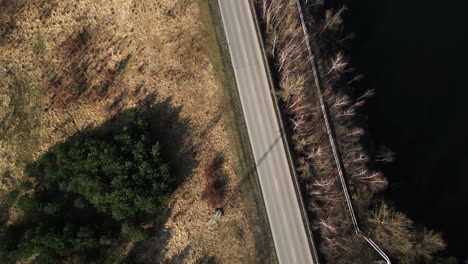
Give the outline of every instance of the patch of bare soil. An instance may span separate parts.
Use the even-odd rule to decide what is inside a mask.
[[[240,182],[237,155],[231,140],[229,120],[224,116],[222,102],[223,90],[215,75],[213,53],[211,40],[213,32],[202,23],[199,1],[177,0],[85,0],[81,1],[65,0],[23,0],[19,1],[0,1],[0,20],[3,24],[0,33],[0,191],[4,193],[13,188],[15,183],[22,175],[22,167],[27,160],[37,158],[55,144],[63,141],[71,135],[87,127],[97,127],[113,116],[144,101],[159,102],[170,98],[171,107],[180,109],[180,117],[189,120],[193,137],[187,140],[196,151],[197,166],[176,193],[170,216],[161,235],[143,244],[135,255],[134,261],[144,263],[170,262],[175,263],[217,262],[224,263],[251,263],[256,262],[252,231],[247,222],[244,206],[241,198],[236,198],[231,204],[230,210],[217,225],[207,225],[214,212],[202,198],[205,181],[205,169],[217,153],[224,153],[223,171],[227,174],[226,193],[230,194]],[[131,250],[129,245],[124,251]]]

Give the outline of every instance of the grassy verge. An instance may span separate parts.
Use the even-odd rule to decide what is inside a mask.
[[[43,104],[43,98],[41,95],[41,88],[33,75],[29,73],[14,62],[7,63],[2,58],[0,62],[0,153],[3,153],[0,157],[0,196],[2,196],[3,192],[13,187],[17,179],[21,177],[23,163],[30,159],[40,144],[37,133],[41,123],[41,108]]]
[[[208,54],[213,65],[216,77],[224,89],[223,100],[223,114],[229,120],[231,140],[234,144],[238,158],[239,169],[238,172],[243,178],[241,183],[244,205],[249,223],[254,233],[257,263],[273,263],[277,262],[274,246],[261,191],[261,189],[255,169],[255,164],[246,127],[236,84],[235,78],[223,29],[218,3],[216,0],[200,0],[201,14],[205,30],[208,35]]]

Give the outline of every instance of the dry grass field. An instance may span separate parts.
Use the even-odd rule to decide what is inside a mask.
[[[204,263],[212,261],[222,263],[257,263],[253,231],[246,214],[245,199],[237,197],[219,225],[207,225],[214,212],[202,198],[205,182],[203,173],[216,154],[221,152],[225,158],[223,168],[227,175],[227,194],[231,192],[241,180],[239,162],[230,125],[223,102],[223,71],[207,1],[173,0],[20,0],[16,1],[0,0],[0,194],[4,195],[22,176],[22,167],[27,160],[37,158],[51,147],[86,127],[97,127],[113,116],[144,101],[159,102],[169,99],[171,107],[180,108],[180,117],[190,121],[191,136],[185,143],[196,149],[197,164],[192,173],[176,192],[169,218],[161,235],[140,245],[132,260],[138,263]],[[130,252],[132,244],[122,248],[122,252]]]

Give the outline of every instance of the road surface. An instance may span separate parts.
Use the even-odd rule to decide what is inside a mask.
[[[317,264],[306,225],[301,213],[301,205],[297,197],[281,131],[279,121],[276,115],[267,72],[263,59],[263,55],[249,0],[218,0],[238,89],[249,135],[262,191],[279,263],[308,263]]]

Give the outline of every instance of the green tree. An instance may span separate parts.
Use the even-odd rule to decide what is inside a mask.
[[[20,184],[22,193],[15,205],[24,212],[24,216],[20,222],[4,227],[0,230],[0,262],[5,264],[36,255],[36,261],[43,262],[52,261],[82,255],[92,258],[99,255],[99,250],[112,244],[113,240],[124,237],[136,240],[148,239],[148,231],[144,229],[142,220],[152,215],[160,214],[167,204],[176,185],[175,181],[170,175],[168,167],[161,157],[159,144],[150,137],[148,125],[138,111],[129,111],[124,116],[122,123],[123,128],[120,132],[107,134],[89,133],[76,135],[67,142],[55,147],[37,161],[26,165],[25,170],[26,180]]]

